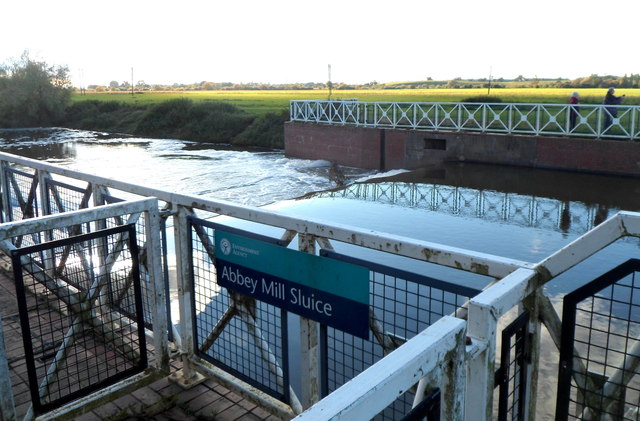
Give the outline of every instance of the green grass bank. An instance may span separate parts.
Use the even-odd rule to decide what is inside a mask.
[[[222,143],[245,147],[284,148],[283,123],[288,120],[289,101],[293,100],[310,99],[328,99],[328,90],[266,90],[262,91],[179,91],[175,92],[103,93],[73,94],[63,125],[72,128],[124,133],[140,136],[183,139],[203,142]],[[488,102],[519,103],[566,103],[574,89],[556,88],[502,88],[491,90],[491,94],[487,96],[487,89],[377,89],[333,91],[331,99],[353,98],[363,101],[408,102],[463,102],[471,98],[486,97]],[[606,89],[580,89],[581,104],[601,104]],[[625,105],[640,105],[640,89],[617,89],[616,95],[626,94]]]

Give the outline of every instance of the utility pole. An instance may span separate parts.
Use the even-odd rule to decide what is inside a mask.
[[[79,69],[80,79],[80,94],[85,96],[86,92],[84,85],[84,72],[82,68]]]
[[[489,96],[490,94],[492,78],[492,66],[490,66],[490,71],[488,85],[488,90],[487,95]]]
[[[133,67],[131,67],[131,92],[132,98],[134,95],[134,78]]]
[[[331,72],[331,64],[328,64],[328,86],[329,92],[328,99],[331,100],[332,92]]]

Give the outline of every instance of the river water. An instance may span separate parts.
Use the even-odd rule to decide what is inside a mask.
[[[550,255],[620,210],[640,211],[640,184],[637,179],[553,171],[465,164],[454,164],[411,172],[397,171],[385,174],[349,168],[336,169],[328,162],[286,158],[281,151],[240,151],[229,148],[168,139],[145,139],[91,132],[58,129],[29,131],[0,131],[0,147],[2,151],[42,160],[77,170],[166,190],[259,206],[266,206],[303,217],[310,217],[453,246],[535,263]],[[567,293],[613,268],[631,257],[640,257],[640,241],[636,238],[626,238],[618,241],[549,283],[546,290],[559,311],[562,297]],[[485,278],[415,261],[398,262],[397,258],[381,253],[359,250],[359,257],[379,263],[401,264],[403,268],[480,289],[490,280]],[[557,358],[548,337],[543,337],[543,353],[547,364],[542,377],[553,376],[557,370]],[[540,388],[540,396],[546,407],[555,400],[553,385]],[[552,419],[551,412],[540,411],[540,419]],[[337,251],[350,251],[349,246],[337,244]]]
[[[57,129],[53,130],[0,131],[0,147],[2,151],[48,162],[85,172],[160,189],[232,201],[237,203],[259,206],[313,192],[335,187],[335,183],[331,178],[331,164],[326,161],[314,161],[285,158],[282,152],[264,151],[243,151],[221,146],[213,147],[199,143],[168,139],[148,139],[84,131]],[[349,169],[344,176],[353,179],[372,173],[368,171]]]

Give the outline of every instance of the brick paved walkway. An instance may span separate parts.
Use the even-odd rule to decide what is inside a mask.
[[[125,421],[146,419],[183,421],[200,420],[233,421],[255,421],[262,420],[275,421],[279,419],[227,389],[211,379],[189,390],[184,390],[179,386],[165,378],[163,378],[128,395],[119,398],[77,418],[82,421],[102,420],[109,421]]]

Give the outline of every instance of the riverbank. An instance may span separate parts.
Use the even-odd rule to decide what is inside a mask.
[[[103,101],[93,100],[77,102],[71,105],[66,112],[64,120],[60,122],[61,126],[76,129],[124,133],[139,136],[148,137],[169,138],[246,147],[261,147],[273,149],[284,149],[284,122],[289,119],[288,110],[257,115],[252,115],[234,105],[216,101],[196,102],[186,98],[177,98],[154,104],[134,104],[115,101]]]
[[[284,124],[289,118],[289,102],[293,99],[326,99],[328,93],[324,90],[281,91],[184,91],[168,92],[106,93],[73,94],[63,120],[55,125],[77,129],[125,133],[138,136],[168,138],[231,145],[239,147],[257,147],[275,149],[284,149]],[[336,91],[334,97],[356,98],[362,101],[430,102],[475,102],[480,96],[483,102],[532,103],[564,103],[571,93],[571,89],[493,89],[491,96],[486,95],[486,91],[477,89],[381,89]],[[583,89],[581,93],[581,103],[601,103],[603,89]],[[627,94],[626,104],[638,103],[640,99],[640,89],[625,89],[620,92]]]

